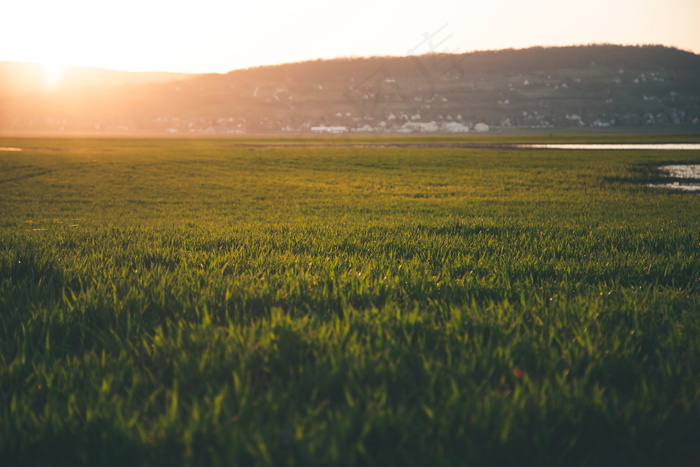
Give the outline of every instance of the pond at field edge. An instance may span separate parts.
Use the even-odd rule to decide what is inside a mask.
[[[657,167],[667,178],[680,179],[672,182],[673,183],[659,184],[649,184],[650,187],[665,188],[684,191],[700,192],[700,164],[695,164],[693,165],[669,165]],[[692,181],[686,184],[685,180]]]
[[[579,150],[700,150],[700,143],[683,143],[629,144],[520,144],[515,146],[519,148],[530,149],[556,149]],[[664,188],[681,191],[692,192],[700,192],[700,165],[667,165],[658,167],[664,176],[675,180],[669,183],[659,184],[649,184],[646,186],[657,188]]]

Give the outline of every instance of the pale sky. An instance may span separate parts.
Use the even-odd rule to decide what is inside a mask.
[[[186,0],[2,0],[0,4],[0,61],[25,61],[92,66],[130,71],[224,72],[245,67],[335,57],[419,54],[430,52],[466,52],[476,50],[528,47],[538,45],[573,45],[594,43],[639,44],[660,44],[700,53],[700,0],[427,0],[356,0],[352,2],[325,0],[260,0],[256,1]]]

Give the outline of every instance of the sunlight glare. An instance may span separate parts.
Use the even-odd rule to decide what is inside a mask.
[[[52,90],[61,84],[63,77],[64,71],[64,67],[61,65],[47,63],[43,65],[44,77],[44,84],[47,90]]]
[[[622,45],[661,44],[698,52],[700,45],[696,24],[700,9],[699,0],[645,0],[641,2],[630,0],[591,0],[584,2],[493,0],[489,2],[479,1],[436,0],[428,3],[418,0],[376,2],[368,0],[358,0],[351,5],[318,0],[251,2],[223,2],[219,0],[201,0],[194,8],[191,2],[158,0],[124,0],[118,4],[84,0],[27,0],[20,2],[0,2],[0,18],[12,18],[0,27],[0,44],[12,44],[12,47],[0,47],[0,61],[49,62],[132,71],[224,72],[247,67],[337,57],[387,55],[429,52],[432,43],[437,51],[461,53],[478,50],[601,43],[617,43]],[[61,79],[60,67],[50,66],[45,86],[56,86],[68,80],[65,75]],[[427,33],[433,42],[423,41]]]

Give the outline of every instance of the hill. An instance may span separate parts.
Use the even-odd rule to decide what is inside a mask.
[[[0,130],[74,130],[147,131],[195,134],[218,134],[256,132],[329,132],[333,131],[402,132],[457,132],[488,128],[580,128],[585,127],[700,128],[700,55],[662,46],[592,45],[588,46],[522,49],[399,57],[381,57],[322,60],[237,70],[226,74],[197,75],[163,82],[137,83],[123,81],[119,86],[74,86],[32,95],[2,92],[0,102],[5,110],[0,116]]]

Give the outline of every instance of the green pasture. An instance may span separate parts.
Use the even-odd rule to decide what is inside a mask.
[[[700,465],[700,195],[646,187],[658,178],[657,165],[700,163],[700,151],[601,151],[519,150],[502,147],[446,147],[455,143],[623,141],[699,141],[698,135],[516,136],[507,137],[343,139],[192,139],[0,138],[0,147],[22,147],[22,152],[0,151],[0,465],[297,465],[301,466]]]

